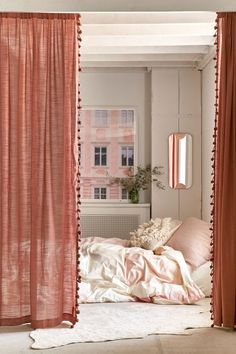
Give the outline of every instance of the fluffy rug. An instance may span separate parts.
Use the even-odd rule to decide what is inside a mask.
[[[133,338],[141,338],[153,334],[191,334],[187,329],[193,328],[210,327],[209,300],[205,298],[194,305],[159,305],[148,303],[110,303],[88,304],[81,304],[80,307],[79,323],[73,328],[69,328],[69,324],[65,323],[56,328],[48,329],[38,329],[30,333],[31,338],[35,341],[31,347],[35,349],[43,349],[61,346],[72,343],[81,342],[94,342]]]

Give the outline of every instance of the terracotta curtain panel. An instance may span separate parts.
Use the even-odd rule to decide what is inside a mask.
[[[76,188],[77,162],[77,102],[78,98],[76,77],[78,66],[79,15],[49,14],[1,14],[0,16],[0,325],[15,325],[30,322],[34,328],[56,326],[64,320],[69,320],[73,325],[76,321],[78,228],[76,212]]]
[[[217,17],[216,36],[217,51],[216,64],[216,123],[214,135],[213,181],[213,209],[212,213],[213,217],[212,221],[213,225],[213,255],[214,259],[213,284],[213,305],[212,312],[213,325],[233,328],[236,324],[236,13],[219,13]]]

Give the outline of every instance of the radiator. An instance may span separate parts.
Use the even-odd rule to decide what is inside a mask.
[[[81,215],[81,225],[82,237],[88,237],[92,236],[103,237],[107,238],[114,237],[125,239],[129,238],[129,232],[137,228],[140,223],[140,219],[139,215]]]
[[[101,237],[106,238],[117,237],[123,239],[129,238],[129,232],[135,230],[139,225],[145,221],[149,220],[150,216],[150,208],[149,204],[139,204],[135,206],[129,204],[125,205],[115,204],[107,204],[105,205],[101,203],[101,205],[91,203],[89,204],[85,203],[81,208],[81,233],[82,237]]]

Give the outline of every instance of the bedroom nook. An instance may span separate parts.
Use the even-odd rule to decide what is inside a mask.
[[[13,0],[0,3],[0,352],[6,354],[28,354],[37,349],[40,353],[97,354],[111,353],[190,354],[234,354],[236,345],[236,265],[235,211],[236,191],[234,184],[236,176],[236,114],[235,110],[236,90],[235,68],[236,64],[236,8],[233,1],[216,0],[213,4],[200,0],[196,3],[184,0],[159,2],[115,1],[42,1]]]

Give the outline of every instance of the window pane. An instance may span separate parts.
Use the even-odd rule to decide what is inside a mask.
[[[127,116],[127,110],[122,110],[121,113],[122,118],[126,118]]]
[[[104,166],[108,165],[107,164],[107,159],[106,155],[102,155],[101,161],[101,165]]]
[[[95,158],[94,162],[95,160],[94,165],[96,166],[100,166],[100,149],[101,151],[100,147],[95,147],[95,153],[94,160]]]
[[[98,188],[94,188],[94,199],[100,199],[100,189]]]
[[[102,147],[101,150],[102,150],[101,155],[101,164],[102,166],[106,166],[107,164],[107,149],[106,147]]]
[[[127,189],[123,188],[122,189],[122,197],[121,195],[122,199],[123,200],[129,199],[128,198],[128,193]]]
[[[120,123],[123,125],[129,125],[129,126],[133,125],[134,121],[134,111],[132,110],[122,110],[121,112]]]
[[[95,166],[100,166],[100,153],[95,153],[95,163],[94,161]]]
[[[134,111],[132,110],[128,110],[127,113],[127,123],[131,125],[133,124],[134,120]]]
[[[108,122],[108,114],[107,110],[95,110],[95,125],[104,126],[106,126]]]
[[[134,156],[133,156],[134,154],[133,147],[128,147],[128,166],[133,166],[134,164]]]
[[[122,147],[121,156],[121,162],[122,166],[127,166],[127,149],[126,147]]]
[[[106,166],[107,164],[107,147],[95,147],[94,164],[96,166]]]
[[[121,155],[122,166],[133,166],[134,164],[134,148],[130,146],[125,146],[127,147],[122,147],[122,157]]]
[[[127,123],[127,110],[122,110],[121,113],[120,122],[122,125],[126,125]]]
[[[101,199],[106,199],[106,188],[101,188]]]

